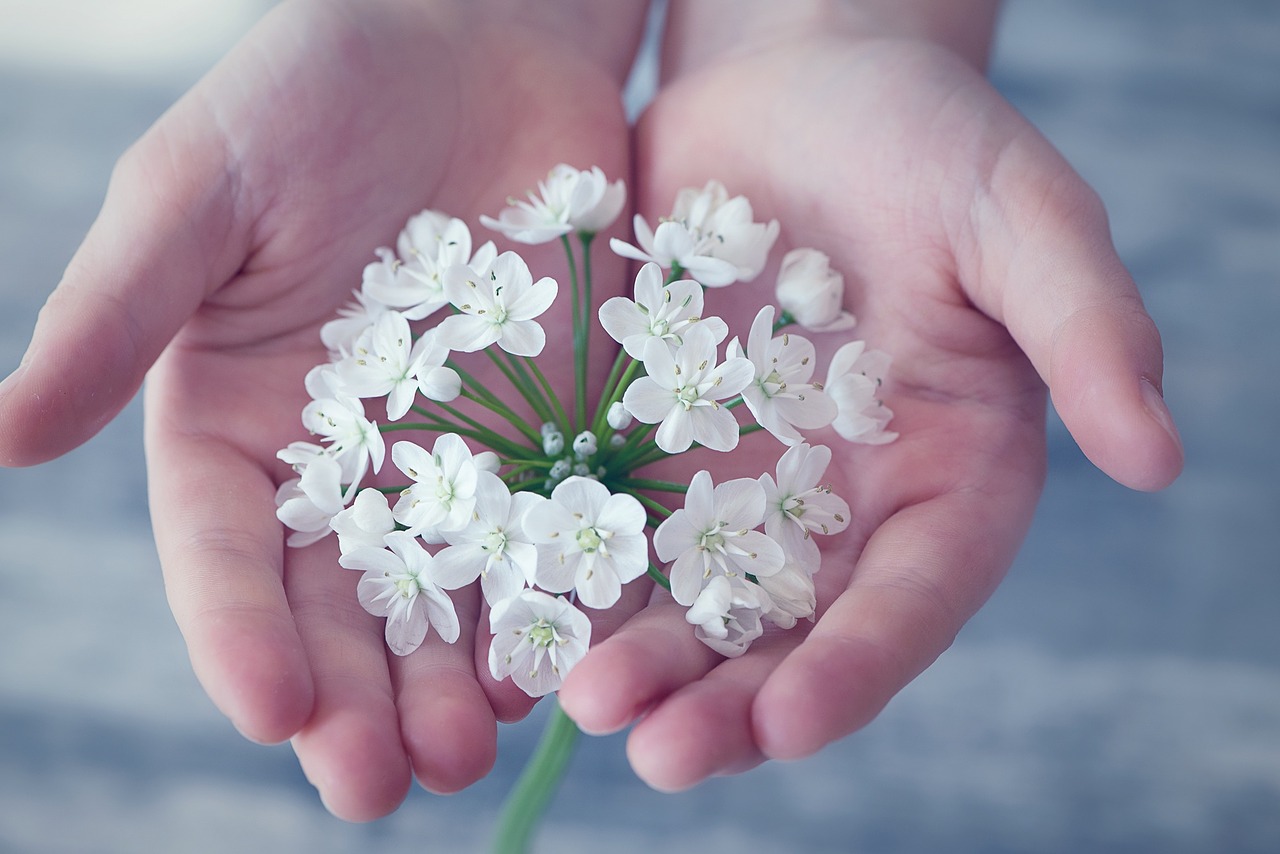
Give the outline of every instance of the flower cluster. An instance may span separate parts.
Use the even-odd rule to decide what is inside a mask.
[[[839,533],[849,525],[849,507],[824,480],[833,452],[805,438],[823,427],[852,442],[891,442],[890,413],[879,397],[889,358],[856,340],[841,346],[820,378],[814,343],[786,327],[822,332],[847,331],[855,321],[843,308],[843,279],[815,249],[794,250],[782,260],[775,293],[782,309],[763,305],[743,340],[720,318],[706,313],[705,290],[760,276],[780,230],[778,224],[756,222],[749,202],[716,182],[680,191],[671,213],[655,228],[635,217],[636,245],[612,240],[615,253],[642,262],[629,297],[612,297],[592,312],[590,269],[591,238],[621,214],[626,189],[600,172],[559,165],[532,195],[482,223],[523,244],[561,240],[569,258],[574,389],[568,408],[538,364],[548,339],[540,319],[563,291],[554,278],[535,279],[521,255],[474,243],[465,222],[431,210],[409,219],[394,248],[378,248],[352,303],[320,331],[330,360],[309,372],[302,421],[314,441],[292,443],[278,454],[297,474],[278,489],[278,516],[291,531],[289,545],[303,547],[334,533],[344,568],[361,572],[356,594],[366,610],[385,619],[386,643],[395,654],[410,654],[433,632],[451,644],[462,631],[451,593],[477,583],[490,609],[489,669],[535,697],[554,691],[590,645],[591,622],[582,609],[605,610],[619,601],[623,586],[644,576],[668,589],[700,640],[728,657],[742,654],[769,624],[786,629],[815,614],[814,576],[822,560],[816,537]],[[707,469],[678,484],[645,476],[645,468],[694,447],[732,452],[743,434],[759,429],[775,436],[782,449],[772,472],[716,483]],[[587,350],[593,327],[619,345],[604,388],[587,389]],[[386,434],[419,432],[433,441],[395,440],[388,465]],[[515,398],[493,389],[497,377],[509,382]],[[673,509],[664,497],[684,496]]]

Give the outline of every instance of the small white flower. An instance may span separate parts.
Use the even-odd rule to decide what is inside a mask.
[[[880,351],[865,350],[865,341],[854,341],[841,347],[834,355],[830,364],[824,390],[837,403],[838,414],[831,426],[846,440],[868,444],[885,444],[897,438],[898,433],[885,429],[894,415],[878,396],[889,365],[889,356]]]
[[[394,518],[414,535],[420,535],[429,542],[441,542],[441,532],[461,530],[468,524],[475,506],[478,472],[471,454],[462,439],[455,434],[447,433],[438,437],[430,453],[412,442],[400,441],[391,448],[394,465],[416,482],[403,491],[393,510]]]
[[[714,650],[729,658],[737,657],[745,653],[753,641],[763,634],[762,613],[769,605],[769,596],[758,586],[743,578],[720,576],[712,577],[685,614],[686,622],[695,626],[695,637]]]
[[[471,255],[472,237],[464,221],[427,209],[411,218],[399,235],[396,248],[398,257],[388,264],[385,255],[381,265],[373,264],[366,266],[362,289],[367,295],[399,310],[410,320],[421,320],[448,304],[443,288],[443,272],[456,264],[468,265],[479,272],[485,272],[496,256],[496,249],[492,242],[486,242]]]
[[[559,164],[551,170],[546,179],[538,184],[538,194],[529,193],[527,202],[510,199],[510,206],[502,211],[497,219],[481,215],[481,222],[487,227],[501,232],[510,239],[527,244],[541,244],[573,232],[598,232],[606,228],[618,217],[625,203],[625,184],[620,180],[610,184],[600,167],[594,167],[589,171],[582,171],[565,164]]]
[[[727,451],[736,447],[739,437],[738,424],[732,413],[718,402],[737,395],[751,381],[754,366],[745,358],[730,358],[718,365],[713,330],[700,323],[688,328],[683,343],[674,353],[661,340],[651,340],[645,351],[644,364],[647,376],[636,379],[624,392],[623,404],[636,419],[645,423],[661,423],[654,439],[660,449],[671,454],[683,452],[695,442],[714,450]]]
[[[643,359],[645,346],[649,340],[656,338],[669,342],[673,347],[681,343],[682,333],[693,324],[704,323],[716,332],[715,343],[719,344],[728,334],[728,326],[718,317],[701,318],[704,302],[703,288],[696,282],[688,279],[674,282],[664,287],[661,270],[656,263],[648,263],[642,267],[635,280],[634,301],[620,296],[607,300],[598,311],[601,327],[635,359]]]
[[[360,604],[372,615],[386,617],[385,636],[388,647],[397,655],[407,655],[419,648],[431,626],[447,643],[454,643],[460,635],[460,624],[452,601],[434,580],[433,557],[408,532],[392,532],[384,538],[389,549],[362,548],[343,555],[338,562],[345,568],[365,571],[356,588]]]
[[[802,435],[796,428],[810,430],[826,426],[834,420],[837,414],[836,404],[823,391],[821,386],[810,381],[815,368],[815,351],[811,342],[800,336],[786,333],[772,338],[773,306],[765,306],[758,313],[751,327],[745,354],[754,366],[754,378],[743,391],[743,397],[758,423],[785,444],[792,445],[802,440]],[[728,349],[728,356],[744,356],[741,346],[735,337]]]
[[[311,461],[305,468],[299,478],[288,481],[281,485],[276,494],[277,518],[295,532],[288,537],[288,546],[302,547],[318,541],[330,532],[330,521],[343,507],[345,502],[341,485],[341,466],[329,456],[320,456]]]
[[[507,252],[497,257],[487,275],[481,275],[471,267],[458,265],[451,268],[445,274],[445,294],[460,313],[444,318],[436,329],[440,343],[452,350],[474,352],[495,343],[511,354],[519,356],[537,356],[545,346],[545,332],[534,319],[547,310],[555,299],[558,286],[554,279],[545,277],[534,283],[526,263],[515,253]]]
[[[767,473],[761,475],[759,480],[765,492],[766,508],[764,531],[781,544],[789,559],[811,574],[817,571],[820,559],[819,548],[812,538],[813,534],[830,535],[844,531],[849,526],[850,510],[846,501],[833,493],[822,480],[833,455],[828,447],[800,443],[789,448],[779,459],[776,470],[777,480]]]
[[[325,452],[341,465],[343,482],[349,484],[347,499],[353,496],[371,465],[375,474],[379,472],[385,457],[385,444],[376,423],[366,418],[363,403],[346,391],[333,365],[323,365],[312,369],[306,377],[305,386],[313,399],[304,407],[301,418],[303,425],[311,434],[320,436],[327,446]],[[290,448],[277,455],[284,461],[296,466],[305,462],[292,457]]]
[[[373,326],[381,315],[392,310],[388,305],[368,295],[362,289],[354,292],[354,301],[338,310],[339,317],[324,324],[321,329],[321,339],[335,360],[342,358],[354,347],[356,340],[369,328]],[[384,262],[388,264],[395,263],[392,257]]]
[[[395,530],[395,521],[385,494],[374,488],[367,488],[360,491],[350,506],[333,516],[330,525],[337,534],[341,553],[345,554],[360,548],[383,548],[385,536]]]
[[[576,588],[579,599],[587,607],[598,609],[611,607],[621,595],[621,586],[645,573],[648,562],[648,549],[645,535],[646,515],[644,508],[635,497],[624,493],[612,494],[606,486],[590,478],[571,476],[555,486],[549,500],[532,507],[524,519],[525,530],[538,547],[537,585],[557,594]]]
[[[448,546],[434,555],[438,583],[445,589],[457,589],[480,578],[484,597],[491,605],[515,595],[533,582],[537,563],[537,549],[524,532],[523,520],[529,509],[545,499],[527,492],[512,493],[498,476],[490,473],[481,473],[477,482],[475,509],[468,524],[459,530],[442,532]]]
[[[452,401],[459,393],[461,385],[459,374],[443,365],[449,354],[448,349],[439,345],[435,330],[429,330],[414,343],[406,317],[396,312],[387,312],[357,340],[352,354],[336,365],[338,375],[346,392],[360,398],[387,397],[386,408],[389,420],[397,421],[407,413],[419,391],[431,400]]]
[[[802,248],[789,251],[783,258],[776,283],[776,296],[783,310],[791,315],[800,326],[815,332],[843,331],[853,328],[857,321],[850,312],[843,310],[844,278],[839,272],[831,269],[828,256],[817,249]]]
[[[718,575],[741,577],[749,574],[759,578],[774,574],[781,569],[785,559],[781,547],[767,535],[754,529],[763,521],[765,513],[764,491],[759,482],[749,478],[736,479],[714,486],[710,474],[703,469],[695,475],[686,494],[684,507],[676,511],[657,528],[653,540],[659,560],[672,563],[669,576],[672,595],[679,604],[692,605],[708,581]]]
[[[635,216],[634,227],[639,248],[615,239],[610,242],[615,253],[631,259],[657,262],[667,269],[677,263],[705,286],[716,287],[754,279],[760,272],[777,237],[779,228],[776,219],[766,224],[755,222],[751,205],[743,195],[730,198],[722,183],[710,181],[703,189],[685,188],[679,192],[670,218],[653,231],[640,215]]]
[[[495,679],[502,680],[508,676],[529,696],[540,697],[557,690],[574,665],[584,657],[590,644],[591,622],[564,597],[554,597],[540,591],[526,590],[494,605],[490,614],[490,626],[493,636],[489,651],[489,669]]]
[[[763,611],[763,617],[783,629],[790,629],[801,619],[812,620],[816,610],[816,592],[812,574],[796,563],[789,560],[778,573],[758,578],[759,585],[768,596],[769,604]]]

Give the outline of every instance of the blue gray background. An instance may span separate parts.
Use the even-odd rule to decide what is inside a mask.
[[[587,741],[552,812],[541,845],[547,851],[1084,852],[1280,852],[1280,354],[1280,6],[1270,0],[1049,3],[1015,0],[1006,7],[993,75],[998,85],[1069,157],[1109,204],[1116,240],[1166,338],[1166,394],[1185,437],[1189,465],[1177,485],[1157,495],[1131,494],[1095,471],[1051,418],[1049,481],[1033,530],[1007,582],[936,665],[899,696],[875,724],[805,762],[771,765],[673,797],[650,792],[629,774],[619,737]],[[95,440],[62,460],[34,470],[0,471],[0,852],[390,852],[479,850],[494,812],[537,735],[540,718],[504,730],[500,765],[490,778],[458,797],[438,798],[416,791],[393,817],[360,827],[327,816],[287,748],[249,745],[216,713],[196,684],[163,597],[147,516],[137,402]],[[260,12],[264,2],[0,0],[0,367],[16,365],[37,311],[97,210],[113,160]]]

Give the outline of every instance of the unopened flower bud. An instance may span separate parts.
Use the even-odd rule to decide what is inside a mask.
[[[610,407],[606,415],[606,419],[609,426],[615,430],[621,430],[625,429],[631,425],[633,419],[631,414],[625,407],[621,401],[615,401]]]
[[[623,446],[627,440],[625,436],[616,433],[611,435],[609,439],[610,446],[614,448],[619,448]]]
[[[549,472],[549,479],[554,482],[562,480],[570,474],[571,464],[568,458],[563,458],[556,461],[551,468]]]
[[[564,451],[564,435],[558,430],[554,429],[547,431],[544,424],[543,436],[543,451],[549,457],[553,457],[558,455]]]
[[[491,451],[481,451],[473,455],[473,460],[477,470],[497,474],[500,467],[500,460],[497,454]]]
[[[853,315],[843,309],[844,281],[840,273],[831,269],[827,255],[815,249],[802,248],[790,251],[784,256],[779,272],[776,287],[776,295],[781,308],[793,317],[800,326],[813,331],[835,331],[853,328],[855,321]]]
[[[580,460],[594,455],[598,449],[598,441],[596,435],[590,431],[583,431],[574,438],[573,443],[573,450]]]
[[[589,477],[591,474],[590,466],[584,462],[578,462],[573,467],[573,474],[582,477]]]

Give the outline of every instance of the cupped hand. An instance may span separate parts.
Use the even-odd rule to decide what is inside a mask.
[[[24,363],[0,392],[0,459],[11,466],[38,463],[76,446],[114,416],[147,377],[146,432],[153,523],[171,605],[201,682],[216,704],[248,738],[266,742],[291,738],[306,772],[333,813],[364,820],[395,808],[415,774],[431,790],[454,791],[486,774],[495,756],[495,720],[521,716],[529,706],[475,667],[479,596],[458,598],[464,636],[452,647],[434,637],[404,660],[386,653],[380,621],[364,613],[354,596],[357,574],[340,570],[333,540],[301,550],[285,550],[272,496],[289,473],[274,452],[299,436],[304,373],[326,359],[317,330],[351,295],[375,247],[391,244],[410,214],[431,206],[473,223],[561,162],[602,166],[611,177],[627,177],[630,147],[618,92],[635,47],[643,8],[631,2],[601,23],[567,3],[529,11],[519,4],[418,3],[413,0],[330,0],[282,3],[120,160],[100,215],[41,316]],[[541,275],[555,272],[555,253],[532,262]]]
[[[590,653],[568,677],[560,695],[566,711],[587,731],[609,732],[634,723],[627,749],[635,770],[655,788],[678,789],[773,758],[800,758],[870,722],[893,696],[938,657],[1002,579],[1027,529],[1045,474],[1045,389],[1086,455],[1115,479],[1136,489],[1160,489],[1178,475],[1182,450],[1160,395],[1162,359],[1159,337],[1113,247],[1099,200],[1045,140],[961,57],[924,39],[866,39],[801,28],[687,63],[661,92],[641,122],[636,144],[640,210],[651,216],[668,212],[677,189],[716,178],[754,203],[758,219],[779,219],[782,249],[809,245],[826,252],[847,280],[846,304],[859,321],[852,334],[894,357],[885,394],[901,438],[886,446],[854,446],[827,430],[809,438],[835,451],[828,478],[852,508],[849,530],[826,539],[818,583],[818,618],[810,629],[767,634],[740,658],[726,660],[698,644],[679,607],[663,596]],[[707,307],[744,337],[756,307],[772,300],[770,271],[754,282],[710,293]],[[747,450],[704,461],[718,478],[758,475],[784,448],[760,433]],[[825,358],[847,337],[811,334]]]

